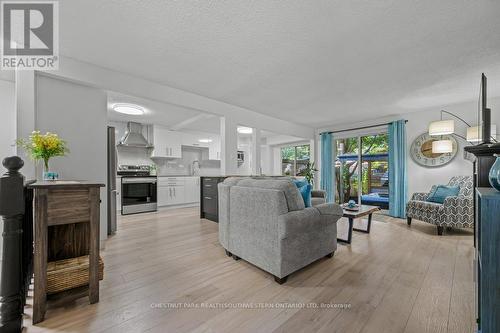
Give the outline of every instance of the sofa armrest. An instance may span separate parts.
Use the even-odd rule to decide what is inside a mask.
[[[458,196],[450,196],[445,198],[443,205],[446,210],[448,210],[461,207],[465,207],[469,206],[472,207],[473,203],[473,199],[472,197]]]
[[[278,219],[278,232],[281,239],[306,233],[313,228],[317,228],[321,220],[321,215],[317,209],[313,207],[309,207],[302,210],[292,211],[285,214],[280,215]]]
[[[326,191],[322,190],[312,190],[311,193],[311,197],[326,198]]]
[[[343,216],[343,210],[341,206],[335,203],[325,203],[315,206],[314,208],[318,210],[321,215],[331,215],[338,216],[339,218]]]

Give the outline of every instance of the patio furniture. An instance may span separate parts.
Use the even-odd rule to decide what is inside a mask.
[[[457,176],[450,179],[448,186],[459,186],[460,190],[457,196],[446,197],[443,204],[426,201],[430,194],[435,190],[436,186],[435,184],[429,193],[414,193],[411,199],[407,204],[407,222],[410,226],[413,218],[436,225],[438,234],[442,236],[444,227],[465,228],[472,228],[474,220],[473,189],[473,181],[472,176]]]

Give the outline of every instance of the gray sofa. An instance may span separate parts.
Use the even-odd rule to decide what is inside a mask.
[[[322,190],[312,190],[311,193],[311,203],[313,207],[322,204],[326,203],[326,191]]]
[[[227,254],[237,260],[241,258],[258,267],[274,275],[276,282],[284,283],[290,274],[325,256],[332,257],[337,247],[337,229],[336,222],[342,215],[342,208],[336,204],[320,204],[314,207],[305,208],[303,200],[296,186],[288,179],[272,179],[228,178],[218,185],[219,197],[219,242],[226,250]]]

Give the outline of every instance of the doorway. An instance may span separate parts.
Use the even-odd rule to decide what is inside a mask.
[[[389,181],[388,144],[388,134],[384,132],[382,133],[359,136],[355,136],[335,139],[334,143],[335,155],[335,201],[340,204],[346,203],[352,200],[357,203],[369,205],[378,206],[383,209],[388,209],[389,205]]]

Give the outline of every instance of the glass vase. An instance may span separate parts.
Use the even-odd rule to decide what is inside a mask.
[[[500,155],[496,154],[496,160],[492,167],[491,168],[489,174],[489,181],[492,187],[496,189],[498,191],[500,191]]]
[[[58,173],[50,171],[49,165],[48,161],[44,161],[44,164],[42,178],[45,181],[51,181],[58,180],[59,175],[58,174]]]

